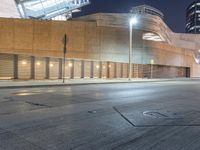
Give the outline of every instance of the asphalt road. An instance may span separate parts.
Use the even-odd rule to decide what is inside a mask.
[[[158,82],[138,83],[89,85],[45,88],[9,89],[0,89],[0,150],[93,150],[179,150],[200,150],[200,80],[189,80],[187,81],[176,81]]]

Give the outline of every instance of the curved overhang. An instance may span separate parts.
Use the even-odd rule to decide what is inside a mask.
[[[195,62],[199,62],[200,56],[199,58],[197,57],[197,53],[200,48],[200,35],[194,34],[180,33],[176,33],[171,30],[164,21],[163,19],[157,16],[149,14],[136,14],[137,16],[138,21],[137,25],[133,25],[132,29],[143,31],[143,40],[150,40],[153,42],[163,42],[170,47],[191,51],[193,53],[194,53]],[[95,14],[76,18],[76,20],[95,21],[97,24],[97,26],[114,27],[125,28],[129,28],[129,22],[130,18],[135,17],[135,15],[131,13],[97,13],[99,14]]]

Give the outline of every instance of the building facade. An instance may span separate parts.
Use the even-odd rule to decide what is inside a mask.
[[[186,32],[189,33],[199,34],[200,32],[200,0],[195,0],[195,1],[191,3],[188,7],[186,11]]]
[[[0,79],[60,79],[64,77],[69,79],[80,78],[128,78],[129,42],[129,21],[133,14],[131,13],[100,13],[86,16],[69,21],[34,20],[30,19],[20,19],[0,18]],[[200,77],[200,72],[199,60],[198,58],[200,46],[200,35],[176,33],[172,32],[165,23],[159,16],[150,14],[137,14],[138,24],[133,26],[133,39],[132,72],[133,78],[163,78],[186,77]],[[63,40],[64,34],[67,34],[68,38],[65,69],[63,63]],[[63,76],[63,71],[66,74]]]

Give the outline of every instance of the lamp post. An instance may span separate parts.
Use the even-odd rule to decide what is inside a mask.
[[[132,39],[133,34],[132,27],[133,25],[137,24],[137,18],[135,17],[133,18],[131,18],[129,24],[130,33],[129,31],[130,35],[129,33],[130,38],[128,39],[130,39],[129,44],[129,76],[128,74],[129,78],[129,82],[131,80],[132,76],[132,60],[131,62],[132,58],[132,41],[133,37]]]

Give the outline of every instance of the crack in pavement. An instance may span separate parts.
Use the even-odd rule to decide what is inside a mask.
[[[134,127],[137,127],[127,118],[115,107],[112,108],[115,110],[119,115],[120,113],[120,116],[124,119],[130,124]]]

